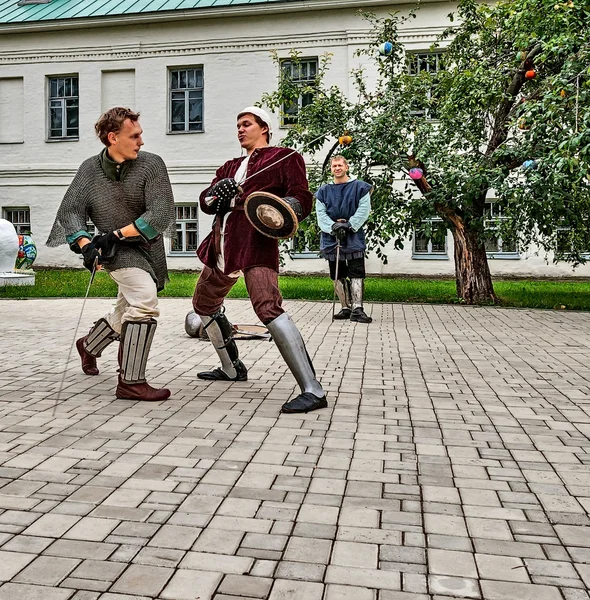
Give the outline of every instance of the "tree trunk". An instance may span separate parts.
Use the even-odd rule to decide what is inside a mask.
[[[453,229],[456,282],[457,294],[466,304],[491,303],[497,303],[498,299],[494,292],[493,285],[484,244],[478,238],[477,234],[469,229],[470,228],[460,219]]]

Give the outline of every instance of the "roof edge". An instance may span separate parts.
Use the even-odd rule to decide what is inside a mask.
[[[216,8],[203,8],[145,13],[127,13],[123,15],[107,15],[99,17],[90,17],[67,19],[43,20],[30,22],[6,23],[0,24],[0,34],[15,33],[23,33],[69,29],[116,26],[122,24],[128,24],[131,17],[134,24],[148,24],[203,19],[236,17],[239,13],[240,17],[249,16],[300,12],[312,10],[322,10],[350,8],[357,9],[363,9],[378,8],[395,5],[409,5],[413,3],[407,0],[355,0],[355,7],[343,7],[342,0],[288,0],[284,3],[274,4],[239,5],[240,11],[236,11],[236,6],[231,6]],[[441,2],[439,0],[421,0],[421,3]]]

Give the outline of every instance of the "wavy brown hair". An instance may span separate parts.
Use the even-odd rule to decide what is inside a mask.
[[[95,124],[95,130],[97,136],[105,146],[109,147],[108,134],[111,132],[117,133],[121,131],[124,121],[128,119],[135,123],[139,119],[140,113],[132,111],[131,109],[123,107],[114,107],[103,113]]]

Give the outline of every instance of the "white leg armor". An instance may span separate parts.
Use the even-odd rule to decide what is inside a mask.
[[[280,352],[299,385],[301,392],[296,398],[283,405],[282,411],[291,413],[298,412],[306,412],[327,406],[324,391],[316,377],[315,371],[305,347],[303,339],[297,327],[288,314],[284,313],[266,325]]]
[[[360,278],[352,278],[350,284],[351,282],[352,312],[349,320],[364,323],[368,323],[372,322],[372,318],[365,314],[363,307],[364,283],[364,279]]]

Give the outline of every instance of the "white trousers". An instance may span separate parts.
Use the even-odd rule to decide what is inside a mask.
[[[124,321],[143,321],[157,317],[161,314],[158,307],[157,286],[148,272],[138,268],[122,268],[109,272],[110,277],[118,284],[118,293],[116,302],[112,309],[103,317],[115,331],[120,334]]]

